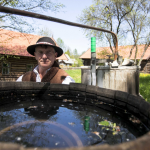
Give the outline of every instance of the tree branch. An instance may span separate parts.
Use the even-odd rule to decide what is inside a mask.
[[[143,58],[150,44],[150,40],[147,45],[146,43],[144,49],[144,50],[142,55],[138,64],[138,66],[140,66]]]

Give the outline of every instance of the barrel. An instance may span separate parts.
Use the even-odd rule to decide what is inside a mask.
[[[134,95],[139,95],[139,79],[140,67],[136,66],[123,66],[116,68],[112,68],[108,66],[97,66],[96,69],[96,84],[99,88],[100,87],[108,89],[117,90],[127,92]],[[91,83],[91,75],[90,66],[85,66],[81,68],[81,82],[84,84],[90,85]]]

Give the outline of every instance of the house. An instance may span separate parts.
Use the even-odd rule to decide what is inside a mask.
[[[72,59],[70,58],[68,54],[65,54],[68,60],[63,60],[59,59],[58,61],[60,66],[63,67],[68,67],[73,65],[74,63]]]
[[[41,36],[23,33],[11,31],[9,30],[0,29],[0,71],[0,81],[16,81],[17,78],[26,72],[32,70],[37,65],[37,61],[35,60],[34,56],[30,55],[27,51],[27,47],[32,44],[35,44],[37,41]],[[59,59],[64,60],[68,60],[64,53],[63,55],[57,58],[59,61]],[[54,38],[53,40],[55,41]],[[57,43],[56,44],[57,46]]]
[[[141,69],[140,71],[144,73],[150,73],[150,48],[149,46],[145,54],[141,63]],[[110,49],[110,47],[97,47],[96,50],[96,57],[97,61],[99,59],[108,59],[108,56],[106,55],[112,55],[112,53]],[[128,58],[130,51],[132,47],[132,45],[127,45],[129,46],[118,46],[118,51],[119,55],[123,57],[124,58]],[[84,60],[83,61],[84,66],[88,66],[90,65],[91,55],[91,50],[90,47],[87,51],[80,56],[80,59]],[[137,61],[139,61],[143,52],[144,48],[144,45],[138,45],[138,49],[137,58],[136,56]],[[134,48],[131,56],[130,59],[134,60],[135,54],[135,48]]]
[[[76,65],[78,64],[78,61],[75,59],[70,59],[74,62],[72,63]]]

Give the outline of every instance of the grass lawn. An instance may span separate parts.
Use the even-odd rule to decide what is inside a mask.
[[[142,74],[141,72],[140,77],[140,83],[139,87],[140,89],[140,93],[144,98],[146,101],[150,102],[150,74]],[[76,69],[78,70],[66,70],[67,73],[74,79],[76,83],[81,83],[81,69]]]
[[[144,98],[146,101],[150,102],[150,74],[142,74],[141,72],[140,77],[140,83],[139,87],[140,89],[140,93]]]
[[[81,69],[78,69],[74,70],[65,70],[75,81],[77,83],[81,83]]]

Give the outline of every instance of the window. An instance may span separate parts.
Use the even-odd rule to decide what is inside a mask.
[[[28,71],[32,71],[34,66],[33,64],[29,64],[25,67],[27,67],[26,70]]]
[[[2,65],[2,74],[5,75],[9,75],[10,71],[10,63],[3,62]]]

